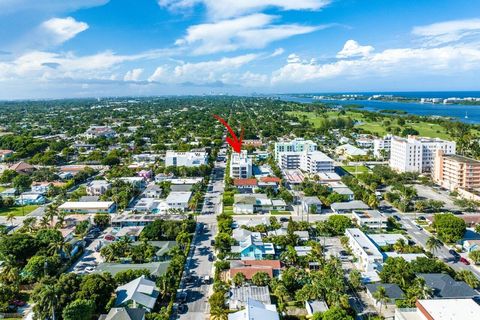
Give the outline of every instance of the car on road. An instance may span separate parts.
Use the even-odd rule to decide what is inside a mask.
[[[208,256],[208,260],[211,262],[212,262],[216,259],[215,258],[213,254],[209,254]]]
[[[207,276],[204,276],[203,282],[206,284],[210,284],[211,282],[211,277],[209,275],[205,275]]]
[[[459,260],[460,262],[466,265],[470,265],[470,262],[466,259],[463,257],[462,256]]]
[[[400,221],[402,219],[397,215],[393,215],[393,217],[396,221]]]
[[[449,253],[457,259],[461,258],[460,257],[460,254],[455,251],[454,249],[450,249],[449,252]]]
[[[288,222],[289,220],[289,219],[285,217],[281,217],[280,220],[280,222]]]
[[[210,243],[211,246],[214,246],[215,244],[215,240],[211,240]]]

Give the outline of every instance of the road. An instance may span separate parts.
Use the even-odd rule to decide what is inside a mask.
[[[419,216],[423,214],[420,213],[416,214],[415,213],[406,215],[399,212],[394,208],[387,205],[383,207],[386,202],[382,202],[382,207],[381,211],[389,215],[395,214],[401,218],[400,222],[407,232],[410,237],[415,240],[416,243],[420,245],[424,248],[426,248],[426,243],[428,239],[431,235],[424,230],[423,228],[419,228],[414,221],[415,216]],[[470,265],[466,265],[460,262],[456,261],[454,256],[449,253],[449,249],[451,249],[444,245],[434,252],[435,256],[436,256],[444,261],[451,267],[456,271],[464,270],[468,270],[472,272],[480,280],[480,273],[474,266]]]
[[[212,241],[217,233],[216,219],[216,215],[222,211],[222,195],[224,191],[225,162],[216,162],[210,179],[202,210],[202,214],[196,217],[198,222],[190,252],[180,286],[180,290],[186,292],[186,296],[184,306],[184,310],[179,309],[179,315],[175,314],[171,317],[175,319],[194,320],[202,320],[209,319],[209,308],[208,299],[212,291],[212,280],[206,284],[205,277],[207,276],[213,279],[213,261],[208,257],[214,257],[214,250],[212,245]],[[183,294],[178,295],[177,303],[181,304],[181,298]],[[227,151],[221,148],[221,153]]]

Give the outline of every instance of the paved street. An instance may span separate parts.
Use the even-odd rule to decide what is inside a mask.
[[[186,292],[185,310],[180,310],[179,317],[174,316],[174,318],[193,320],[203,320],[209,318],[209,310],[208,299],[212,291],[213,273],[213,263],[214,251],[212,243],[217,232],[216,219],[216,215],[222,211],[222,196],[224,189],[225,162],[216,162],[210,180],[201,214],[197,218],[198,223],[190,253],[180,287],[180,289]],[[210,277],[210,282],[205,279]]]

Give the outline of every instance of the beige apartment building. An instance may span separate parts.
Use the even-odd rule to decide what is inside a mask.
[[[480,161],[467,157],[456,155],[446,154],[441,150],[437,150],[435,156],[433,175],[434,182],[447,189],[452,191],[458,189],[470,190],[480,188]]]

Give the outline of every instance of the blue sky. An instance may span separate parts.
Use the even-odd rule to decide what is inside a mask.
[[[116,96],[121,95],[148,95],[226,93],[234,94],[304,92],[480,90],[480,2],[468,0],[219,0],[49,0],[0,0],[0,99]]]

